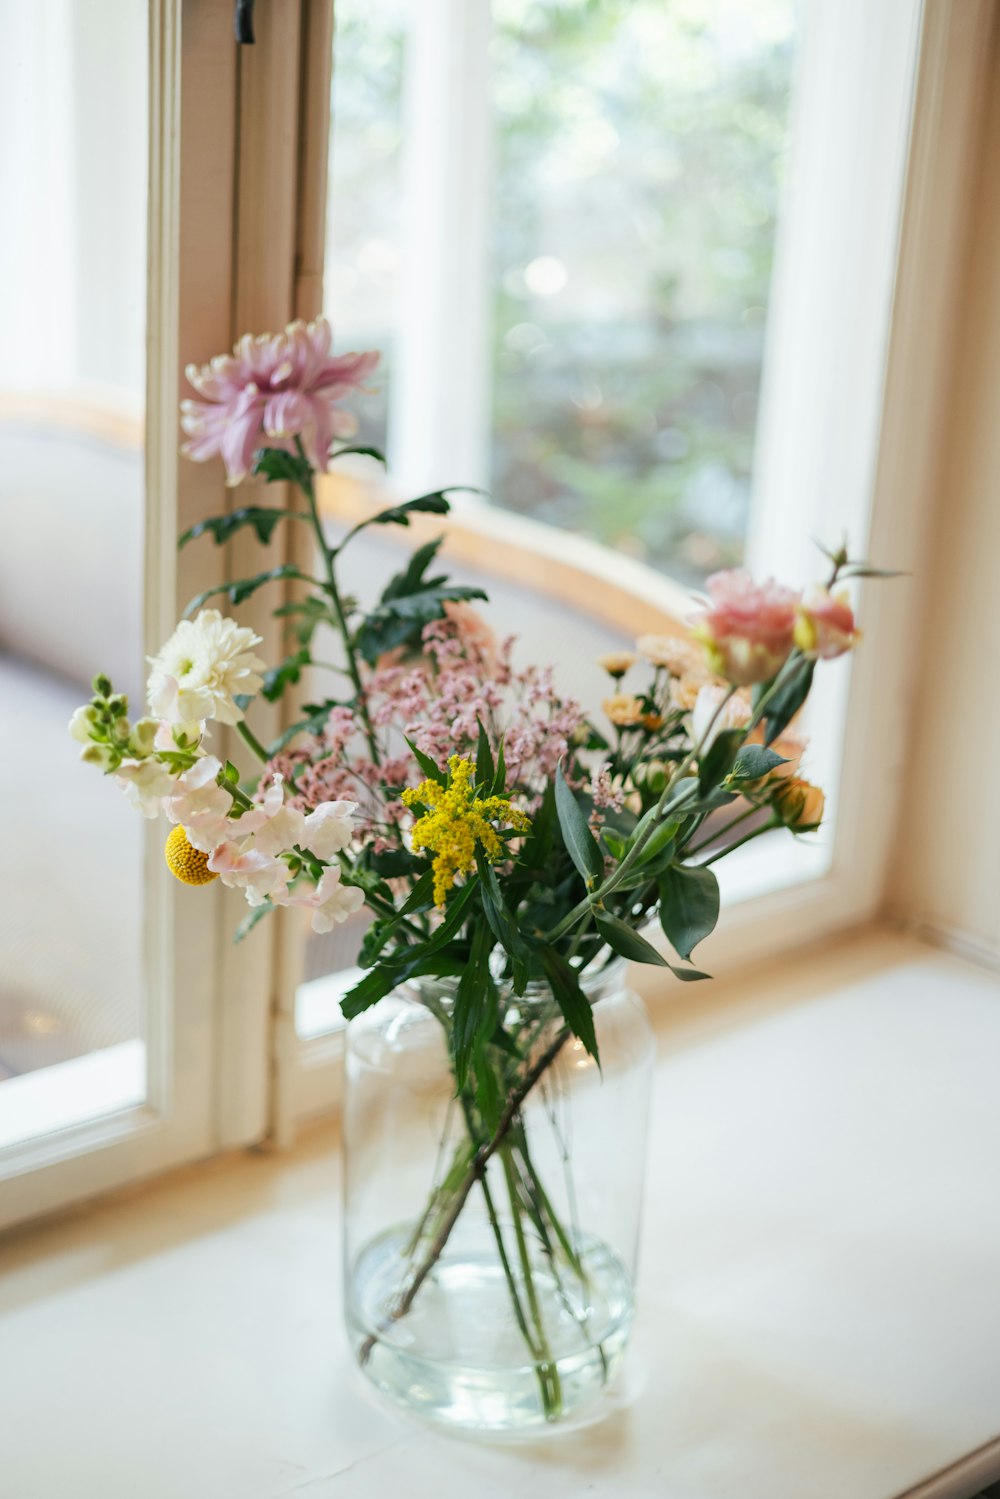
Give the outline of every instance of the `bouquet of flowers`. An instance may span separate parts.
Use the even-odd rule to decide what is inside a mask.
[[[780,827],[798,835],[820,826],[824,794],[798,774],[803,745],[792,723],[808,696],[817,662],[849,652],[860,637],[843,581],[870,570],[838,550],[822,583],[802,593],[737,572],[714,575],[687,632],[639,639],[635,650],[602,656],[610,691],[598,718],[559,692],[551,666],[516,665],[512,640],[498,641],[473,605],[485,595],[451,580],[439,566],[437,539],[418,547],[368,610],[343,590],[344,553],[367,527],[406,527],[414,513],[447,514],[448,492],[429,494],[373,513],[332,544],[320,520],[315,476],[352,449],[344,399],[361,388],[377,362],[373,353],[332,356],[329,325],[321,321],[238,343],[233,353],[187,373],[197,395],[182,406],[188,456],[200,462],[221,456],[231,486],[249,478],[288,485],[288,506],[253,501],[200,523],[180,538],[181,547],[206,536],[219,545],[246,527],[266,546],[280,526],[308,526],[315,540],[316,574],[287,563],[201,594],[151,663],[147,715],[131,721],[127,701],[103,675],[69,725],[86,761],[101,768],[144,816],[171,822],[165,858],[177,878],[193,886],[216,880],[242,891],[251,910],[240,933],[278,907],[304,907],[321,933],[367,906],[371,916],[358,959],[365,972],[342,1002],[352,1018],[406,983],[433,980],[449,1002],[435,1001],[468,1134],[415,1232],[410,1271],[390,1315],[406,1315],[491,1158],[503,1159],[515,1224],[524,1223],[572,1275],[577,1251],[533,1167],[522,1126],[523,1103],[572,1037],[596,1059],[599,1041],[584,979],[616,956],[669,969],[682,981],[705,979],[691,955],[718,921],[719,891],[713,865],[736,847]],[[233,607],[282,578],[298,589],[274,611],[286,627],[288,654],[270,666],[256,654],[261,638],[209,603],[224,594]],[[514,1312],[537,1367],[547,1414],[559,1410],[558,1376],[546,1358],[546,1329],[534,1315],[528,1260],[519,1281],[506,1256]],[[295,688],[306,670],[328,672],[330,691],[304,705],[276,741],[263,744],[251,726],[255,698],[272,703]],[[217,753],[212,736],[219,725],[235,726],[253,763],[237,764]],[[545,1025],[503,1000],[542,985],[551,1005]],[[333,630],[339,657],[324,668],[316,641]],[[666,941],[643,934],[657,921]]]

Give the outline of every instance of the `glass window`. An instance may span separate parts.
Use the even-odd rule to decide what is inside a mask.
[[[90,674],[98,667],[137,703],[142,701],[143,395],[145,372],[147,73],[146,8],[124,0],[97,0],[86,8],[64,0],[21,6],[3,0],[5,51],[17,57],[0,100],[2,138],[18,144],[0,157],[0,196],[18,209],[7,216],[0,247],[0,283],[7,292],[0,327],[0,676],[4,732],[0,746],[0,813],[6,848],[0,935],[0,1145],[144,1098],[142,819],[77,756],[65,729],[73,710],[90,697]],[[53,1087],[38,1089],[50,1068]]]

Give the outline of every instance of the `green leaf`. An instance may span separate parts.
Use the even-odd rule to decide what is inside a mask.
[[[311,662],[310,651],[306,646],[289,656],[279,665],[266,671],[263,680],[262,694],[267,701],[274,702],[280,698],[288,686],[299,682],[303,668]]]
[[[355,455],[370,457],[378,461],[384,467],[388,467],[386,457],[380,450],[372,446],[352,445],[339,448],[332,452],[331,461],[344,456]]]
[[[657,827],[643,847],[637,859],[637,866],[641,868],[648,866],[672,847],[680,826],[680,821],[676,819],[667,819]]]
[[[487,1043],[480,1034],[476,1036],[473,1057],[473,1068],[476,1103],[485,1125],[491,1135],[495,1132],[501,1119],[505,1098],[497,1073],[489,1057]],[[494,1044],[503,1048],[505,1043],[509,1046],[511,1041],[499,1027],[494,1034]]]
[[[229,514],[206,518],[182,533],[178,540],[178,550],[204,534],[211,534],[216,545],[224,544],[239,530],[248,526],[253,528],[261,544],[269,544],[276,526],[284,519],[309,520],[308,516],[302,512],[281,508],[247,506],[236,510]]]
[[[240,778],[240,772],[238,768],[234,763],[227,759],[224,773],[226,781],[233,785],[238,785]]]
[[[305,599],[293,600],[274,609],[272,613],[275,618],[288,618],[294,622],[286,627],[288,632],[294,636],[301,648],[310,646],[316,629],[321,624],[328,624],[336,628],[337,621],[329,606],[324,599],[314,595]]]
[[[418,643],[424,626],[444,616],[444,602],[453,601],[484,600],[488,597],[483,590],[475,587],[440,582],[414,592],[384,600],[376,606],[361,626],[355,637],[356,648],[368,663],[374,665],[383,653],[400,645]]]
[[[457,1089],[461,1091],[465,1084],[476,1038],[485,1029],[488,1035],[495,1027],[495,988],[489,968],[489,959],[493,944],[493,934],[485,922],[473,928],[470,956],[459,980],[452,1017],[451,1039]]]
[[[556,770],[555,787],[555,804],[560,827],[566,848],[574,865],[583,878],[589,890],[603,875],[604,869],[603,857],[599,847],[591,832],[582,809],[564,777],[561,767]]]
[[[682,981],[691,982],[710,979],[711,975],[702,971],[692,968],[683,968],[669,963],[668,966],[675,977]]]
[[[513,987],[517,994],[522,994],[527,982],[530,957],[530,952],[504,899],[495,871],[478,845],[476,851],[477,868],[480,878],[481,895],[484,914],[491,931],[511,959]]]
[[[718,882],[712,870],[693,866],[675,865],[667,869],[660,878],[660,921],[667,938],[680,956],[688,961],[695,946],[713,931],[718,920],[720,903]]]
[[[275,909],[268,901],[251,910],[237,925],[234,935],[234,943],[241,943],[257,925],[261,921]]]
[[[386,878],[408,877],[417,865],[417,861],[412,854],[404,850],[387,849],[377,853],[372,853],[370,857],[371,866],[374,872]]]
[[[701,761],[699,768],[699,789],[703,796],[724,780],[731,770],[746,737],[746,730],[742,728],[732,728],[719,732]]]
[[[433,898],[433,886],[434,876],[433,869],[429,869],[420,875],[410,892],[409,896],[400,910],[400,915],[410,915],[432,904]]]
[[[409,527],[411,513],[423,513],[445,515],[450,512],[450,503],[446,497],[449,490],[442,490],[426,494],[401,504],[389,507],[377,513],[363,522],[361,526],[396,524]]]
[[[412,740],[405,736],[405,740],[425,777],[442,787],[447,786],[447,774],[439,768],[435,761],[417,747]]]
[[[731,781],[755,781],[766,775],[778,765],[787,763],[786,759],[764,745],[746,745],[740,750],[729,776]]]
[[[477,719],[478,731],[478,736],[476,760],[476,781],[477,789],[484,795],[491,795],[495,772],[494,762],[487,732],[481,720]]]
[[[592,1008],[580,985],[576,972],[556,950],[550,947],[543,947],[540,954],[543,966],[555,999],[566,1022],[573,1034],[577,1036],[589,1054],[599,1063],[598,1048]]]
[[[307,715],[288,727],[267,746],[268,756],[272,757],[281,752],[300,732],[315,735],[322,733],[328,719],[332,707],[337,705],[331,701],[320,705],[315,705],[314,712],[312,705],[307,705]]]
[[[314,585],[314,580],[303,574],[295,564],[284,564],[254,576],[231,583],[215,586],[194,597],[187,605],[183,617],[188,618],[204,605],[211,597],[225,593],[233,605],[238,605],[268,582],[292,578]]]
[[[626,842],[603,830],[602,835],[602,840],[609,853],[617,862],[621,862],[627,851],[627,846]]]
[[[624,920],[609,911],[595,913],[595,924],[602,938],[612,950],[629,960],[661,966],[669,966],[664,956]]]
[[[496,768],[490,795],[502,795],[506,789],[506,765],[503,739],[501,738],[498,744]]]
[[[797,662],[767,703],[764,718],[765,742],[768,746],[781,734],[806,701],[812,684],[815,662],[803,660]],[[772,684],[763,684],[754,693],[754,704],[755,708]]]
[[[312,467],[304,457],[275,448],[262,448],[255,453],[251,472],[255,476],[262,476],[268,483],[279,482],[292,482],[305,490],[311,481]]]

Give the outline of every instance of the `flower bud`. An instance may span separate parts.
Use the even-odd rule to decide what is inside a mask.
[[[667,781],[668,769],[666,764],[662,759],[655,758],[645,762],[641,762],[633,768],[632,777],[637,786],[644,787],[652,796],[659,796],[664,789]]]
[[[98,716],[92,704],[75,709],[68,726],[68,731],[71,737],[81,743],[86,744],[91,743],[91,731],[95,725]]]
[[[105,771],[113,769],[118,757],[110,746],[91,742],[81,750],[80,759],[85,763],[94,765]]]
[[[615,680],[619,681],[631,667],[635,665],[638,659],[637,655],[630,651],[607,652],[596,658],[597,664]]]
[[[111,681],[108,677],[102,674],[98,674],[93,678],[92,687],[95,695],[101,698],[109,698],[113,690]]]
[[[111,727],[111,736],[114,742],[123,745],[127,745],[129,741],[131,732],[131,726],[126,716],[116,716]]]
[[[860,638],[849,596],[845,589],[833,595],[824,587],[816,585],[807,591],[797,607],[794,634],[795,645],[810,659],[833,659],[851,650]]]
[[[108,698],[108,709],[112,716],[118,718],[125,716],[127,712],[128,704],[127,695],[115,693]]]
[[[153,750],[155,738],[159,728],[159,720],[151,717],[143,717],[132,726],[130,741],[132,750],[137,758],[143,758],[149,755]]]
[[[825,801],[824,793],[820,788],[801,778],[792,776],[778,782],[772,802],[772,807],[783,826],[796,833],[814,830],[820,826],[824,815]]]

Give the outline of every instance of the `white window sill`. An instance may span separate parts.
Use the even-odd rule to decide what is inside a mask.
[[[399,1492],[574,1499],[584,1491],[601,1499],[883,1499],[906,1493],[961,1499],[1000,1473],[1000,1198],[995,1189],[1000,1146],[995,1079],[1000,1043],[1000,981],[954,958],[896,937],[879,934],[840,939],[821,956],[787,961],[664,1007],[636,1339],[627,1375],[602,1424],[538,1448],[479,1448],[442,1439],[375,1405],[350,1364],[340,1327],[336,1132],[317,1126],[291,1157],[244,1156],[191,1169],[166,1182],[10,1238],[0,1251],[0,1406],[4,1411],[4,1492],[50,1499],[177,1499],[285,1499]]]

